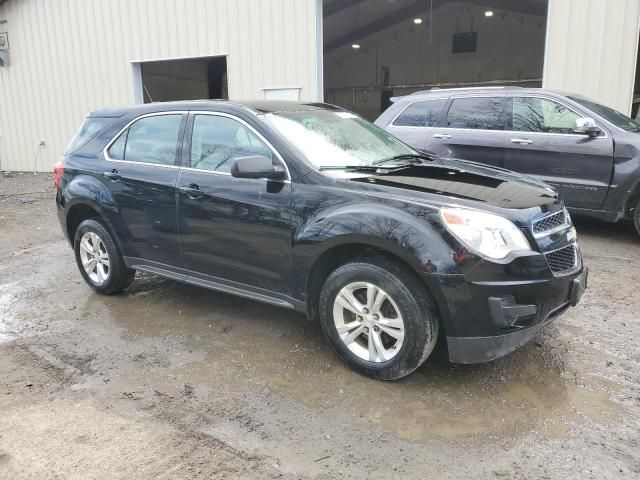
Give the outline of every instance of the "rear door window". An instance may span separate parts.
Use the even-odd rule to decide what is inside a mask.
[[[442,111],[447,101],[446,99],[434,99],[432,100],[418,101],[411,104],[403,110],[393,123],[394,126],[425,127],[438,126]]]
[[[505,123],[505,101],[503,97],[469,97],[467,98],[458,98],[454,99],[447,113],[447,126],[451,128],[493,130],[503,130]]]
[[[171,114],[169,115],[157,115],[143,118],[138,120],[122,133],[110,147],[108,152],[111,159],[161,165],[175,165],[179,133],[182,118],[182,114]]]

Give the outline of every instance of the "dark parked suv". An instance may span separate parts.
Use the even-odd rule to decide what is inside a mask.
[[[573,212],[615,222],[625,218],[632,218],[640,235],[640,124],[619,112],[578,95],[515,87],[438,89],[396,98],[395,103],[374,122],[415,148],[432,152],[438,155],[456,157],[505,168],[536,177],[554,186],[560,193],[568,208]]]
[[[338,108],[319,104],[196,101],[107,109],[90,114],[56,168],[58,216],[74,250],[80,272],[90,287],[106,295],[125,290],[138,270],[296,310],[320,321],[326,336],[340,356],[353,368],[374,378],[395,379],[411,373],[430,355],[439,335],[445,336],[451,361],[470,363],[491,360],[511,352],[532,339],[541,328],[579,300],[587,280],[571,220],[555,190],[538,181],[509,172],[459,161],[438,159],[421,154],[358,116]]]

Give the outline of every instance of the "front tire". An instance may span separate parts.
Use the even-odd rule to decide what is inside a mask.
[[[74,249],[76,262],[85,282],[96,292],[109,295],[120,292],[128,287],[134,279],[135,271],[127,268],[122,257],[119,252],[112,236],[105,226],[97,219],[89,219],[82,222],[77,228],[74,238]]]
[[[426,360],[433,350],[437,341],[439,324],[433,304],[423,286],[415,276],[404,267],[384,257],[377,257],[343,265],[334,271],[327,279],[321,291],[319,309],[322,328],[331,345],[343,360],[353,369],[367,376],[378,379],[391,380],[402,378],[415,370]]]

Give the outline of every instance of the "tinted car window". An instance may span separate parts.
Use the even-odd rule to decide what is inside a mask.
[[[502,98],[491,98],[473,97],[471,98],[462,98],[454,99],[447,115],[447,125],[451,128],[479,129],[490,130],[502,130],[504,127],[504,102]]]
[[[228,173],[230,172],[233,159],[240,157],[254,155],[262,155],[272,159],[272,150],[265,144],[248,128],[239,122],[228,117],[209,115],[195,115],[194,122],[191,149],[191,167],[195,168]]]
[[[124,154],[126,142],[127,137],[128,129],[120,135],[117,140],[113,143],[109,149],[109,155],[112,159],[119,160],[124,160]]]
[[[114,118],[102,117],[88,117],[83,123],[79,130],[70,142],[66,150],[65,154],[70,154],[75,152],[92,139],[114,121]]]
[[[175,161],[177,142],[181,120],[181,115],[162,115],[144,118],[131,125],[127,136],[124,159],[130,161],[134,161],[146,163],[173,165]]]
[[[134,123],[118,137],[109,149],[109,156],[113,159],[163,165],[175,165],[177,143],[182,115],[176,114],[174,115],[161,115],[142,118]]]
[[[514,131],[557,133],[564,133],[568,134],[573,133],[576,119],[581,116],[560,103],[547,99],[532,97],[514,97],[512,111],[512,125]]]
[[[437,126],[440,116],[440,114],[446,103],[446,99],[433,99],[435,100],[418,101],[408,106],[398,117],[393,123],[396,126],[407,126],[418,127]]]

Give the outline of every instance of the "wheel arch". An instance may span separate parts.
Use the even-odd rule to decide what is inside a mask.
[[[418,281],[428,290],[427,286],[413,266],[403,258],[386,249],[367,243],[353,241],[335,245],[327,249],[317,257],[308,270],[305,281],[305,295],[307,299],[307,316],[312,320],[318,320],[318,302],[323,285],[329,275],[339,267],[349,262],[382,256],[400,265],[413,274]]]
[[[116,244],[122,251],[122,247],[120,239],[116,234],[116,230],[110,219],[109,210],[115,210],[115,203],[109,190],[104,184],[95,178],[89,175],[78,175],[71,180],[66,187],[64,193],[64,206],[65,212],[64,219],[64,223],[69,242],[73,247],[75,231],[82,221],[91,218],[99,218],[105,225],[113,237]]]
[[[319,294],[325,280],[332,271],[348,261],[369,256],[382,255],[399,264],[415,277],[438,307],[437,296],[425,279],[424,274],[443,270],[453,272],[457,267],[452,255],[453,248],[448,242],[448,238],[438,228],[438,211],[427,206],[407,204],[398,207],[381,204],[373,206],[368,202],[364,204],[353,204],[330,211],[319,212],[298,228],[293,240],[292,259],[293,296],[305,300],[309,319],[317,319]],[[438,317],[443,319],[438,310]]]
[[[626,200],[624,208],[624,214],[628,214],[633,219],[633,211],[638,205],[640,201],[640,178],[635,186],[631,191]]]
[[[65,229],[66,227],[67,236],[72,247],[73,246],[75,234],[79,225],[84,221],[91,218],[103,218],[97,208],[89,203],[81,202],[77,202],[68,209],[66,216]]]

